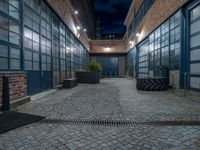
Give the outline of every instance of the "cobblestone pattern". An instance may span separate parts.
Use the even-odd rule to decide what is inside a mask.
[[[135,82],[131,80],[121,79],[111,79],[109,80],[103,80],[101,84],[97,85],[81,85],[71,90],[63,90],[39,100],[33,101],[19,108],[20,111],[46,116],[48,118],[71,119],[103,119],[144,121],[149,120],[163,120],[186,119],[199,119],[200,107],[199,102],[186,99],[175,95],[169,92],[150,92],[136,91],[135,86]],[[85,150],[98,149],[113,150],[117,149],[121,150],[132,149],[172,150],[191,150],[200,149],[200,126],[178,126],[174,127],[170,126],[155,127],[151,126],[115,127],[97,126],[61,125],[57,125],[34,123],[0,135],[0,150],[11,149],[32,149],[51,149],[68,149],[72,150],[76,149]]]

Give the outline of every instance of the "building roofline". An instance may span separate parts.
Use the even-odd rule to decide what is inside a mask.
[[[130,16],[131,12],[131,11],[133,8],[135,1],[136,0],[132,0],[131,6],[130,7],[128,13],[124,22],[124,25],[126,25]]]

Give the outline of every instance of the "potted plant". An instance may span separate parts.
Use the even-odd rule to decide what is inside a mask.
[[[100,80],[102,68],[100,64],[98,64],[95,60],[91,60],[91,61],[88,66],[88,70],[90,71],[80,71],[76,72],[76,76],[78,80],[79,83],[100,83]]]

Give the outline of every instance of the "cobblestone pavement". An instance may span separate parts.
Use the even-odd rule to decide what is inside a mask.
[[[70,90],[63,90],[40,99],[33,101],[18,108],[19,111],[33,114],[46,116],[47,118],[70,119],[92,119],[125,120],[139,121],[164,120],[200,120],[200,101],[180,97],[169,91],[161,92],[151,92],[137,91],[135,87],[135,81],[127,79],[103,79],[100,84],[96,85],[81,84],[77,87]],[[0,150],[11,149],[26,149],[24,150],[31,149],[64,149],[81,149],[103,149],[107,150],[124,149],[141,149],[180,150],[184,149],[187,150],[200,149],[200,126],[122,126],[118,127],[104,126],[78,125],[68,125],[50,124],[34,123],[0,135]]]

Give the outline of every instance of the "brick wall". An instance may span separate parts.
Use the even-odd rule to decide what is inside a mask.
[[[76,30],[76,26],[81,26],[81,28],[84,28],[81,23],[78,17],[79,16],[74,15],[74,9],[69,0],[47,0],[47,2],[51,5],[54,10],[62,19],[66,24],[70,30],[74,33],[74,35],[78,36],[78,35],[80,36],[79,39],[86,48],[90,47],[89,46],[89,42],[88,38],[86,34],[83,30],[79,31]]]
[[[189,0],[155,0],[155,1],[143,19],[140,23],[138,27],[136,28],[136,32],[140,33],[140,36],[134,39],[135,43],[136,44],[143,40],[146,36],[154,30],[164,21],[174,13]],[[136,0],[135,5],[137,5],[133,8],[137,9],[139,8],[141,4],[141,0]]]
[[[125,53],[127,52],[127,48],[126,41],[124,40],[91,40],[91,53]]]
[[[25,96],[27,95],[27,80],[26,73],[16,73],[12,72],[14,73],[6,73],[7,76],[8,74],[9,78],[9,86],[10,92],[9,90],[10,97],[10,101],[12,101]],[[0,106],[2,102],[2,98],[3,86],[2,88],[3,81],[3,77],[5,74],[5,73],[0,73]]]

